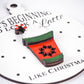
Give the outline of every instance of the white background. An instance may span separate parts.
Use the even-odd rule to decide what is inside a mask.
[[[36,11],[41,10],[39,11],[44,10],[55,10],[66,14],[70,16],[81,23],[82,24],[84,25],[84,0],[16,0],[14,1],[16,2],[20,2],[18,3],[22,4],[23,7],[28,10],[31,11],[31,10]],[[7,3],[11,1],[11,2],[15,0],[1,0],[0,1],[0,19],[2,19],[8,16],[9,15],[6,9],[6,7]],[[61,83],[62,84],[84,84],[84,72],[81,73],[81,74],[74,78],[65,82]],[[0,77],[0,84],[15,84],[17,83],[13,83],[4,79]]]

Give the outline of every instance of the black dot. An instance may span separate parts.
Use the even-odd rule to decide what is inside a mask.
[[[78,49],[77,52],[80,52],[80,49]]]
[[[59,31],[59,33],[64,33],[61,31]]]
[[[4,56],[1,56],[1,58],[4,58]]]
[[[78,36],[78,38],[81,38],[81,36]]]
[[[11,4],[10,7],[15,8],[17,7],[17,4]]]
[[[18,74],[17,72],[17,76],[20,76],[19,72]]]
[[[68,21],[67,23],[69,24],[71,22]]]
[[[16,40],[17,39],[12,40],[15,42]]]
[[[26,59],[25,55],[23,58],[24,59]]]

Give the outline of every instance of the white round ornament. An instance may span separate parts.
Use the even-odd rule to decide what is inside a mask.
[[[69,79],[75,76],[84,70],[84,26],[80,24],[80,23],[65,15],[53,12],[47,12],[47,10],[44,14],[44,12],[30,12],[24,11],[24,12],[12,15],[5,19],[0,21],[0,75],[5,78],[12,81],[19,83],[28,84],[37,83],[41,84],[42,83],[48,83],[48,84],[61,82],[65,80]],[[54,35],[54,39],[64,56],[64,62],[58,65],[51,67],[46,67],[42,64],[40,62],[31,51],[27,47],[23,46],[22,39],[23,38],[27,38],[36,36],[44,34],[50,31],[53,31]],[[16,24],[18,25],[23,24],[28,27],[27,28],[27,29],[23,35],[16,35],[14,29]]]

